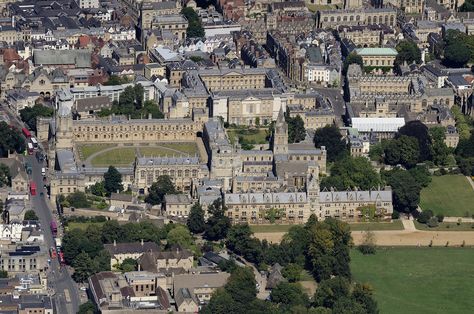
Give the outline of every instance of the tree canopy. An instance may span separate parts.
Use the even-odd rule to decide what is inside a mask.
[[[228,231],[231,226],[230,220],[225,213],[227,209],[220,198],[211,203],[208,208],[208,212],[210,216],[207,221],[206,224],[204,236],[206,239],[214,241],[224,239],[227,235]]]
[[[25,212],[24,219],[25,220],[30,220],[34,221],[39,220],[39,219],[34,210],[28,210]]]
[[[108,170],[104,174],[104,188],[106,193],[109,197],[112,193],[118,193],[122,191],[123,191],[122,178],[122,176],[120,172],[113,166],[109,166]]]
[[[190,7],[186,7],[182,9],[181,13],[185,16],[188,21],[188,27],[186,31],[186,36],[189,38],[199,37],[201,38],[205,36],[204,28],[203,28],[198,16],[194,9]]]
[[[40,104],[36,104],[32,107],[26,107],[22,109],[19,111],[21,120],[27,124],[31,130],[37,131],[36,130],[36,118],[39,117],[52,117],[54,113],[53,109]]]
[[[192,236],[189,231],[185,226],[181,225],[176,225],[176,227],[175,227],[168,232],[167,239],[167,243],[168,247],[178,246],[184,248],[189,249],[191,248],[193,244],[193,240]]]
[[[393,201],[394,209],[399,212],[403,212],[410,213],[417,208],[420,200],[420,194],[422,186],[409,171],[406,171],[398,169],[395,169],[384,173],[384,177],[387,183],[391,186],[393,195]]]
[[[396,64],[400,65],[407,61],[408,64],[412,64],[414,62],[418,64],[421,63],[421,52],[416,43],[410,40],[402,40],[396,47],[396,49],[398,53],[395,62]]]
[[[411,136],[401,135],[399,138],[387,141],[383,143],[384,148],[385,162],[390,165],[395,165],[400,164],[407,168],[415,166],[419,159],[420,151],[418,142],[416,138]]]
[[[374,169],[367,158],[363,157],[358,157],[346,156],[346,157],[335,162],[331,169],[331,176],[324,177],[321,182],[321,188],[325,188],[327,189],[334,188],[337,190],[346,190],[349,188],[356,188],[363,190],[367,190],[379,186],[381,182],[379,175]]]
[[[427,126],[421,122],[417,120],[406,123],[402,128],[400,128],[396,138],[398,138],[404,135],[416,138],[418,142],[419,148],[419,154],[418,161],[421,162],[429,160],[432,160],[432,153],[431,146],[432,144],[431,137],[429,134]]]
[[[152,184],[148,191],[148,195],[145,199],[146,202],[152,205],[156,205],[161,204],[164,200],[164,196],[167,194],[176,194],[177,192],[174,184],[171,179],[168,175],[162,175],[158,177],[157,181]]]
[[[187,224],[188,228],[192,233],[196,234],[204,232],[206,226],[204,216],[204,211],[199,203],[195,203],[191,208],[190,211],[189,216],[187,220]]]
[[[290,117],[288,114],[285,119],[288,125],[288,142],[291,143],[296,143],[300,142],[304,140],[306,136],[306,132],[303,119],[298,115],[295,117]]]
[[[24,152],[26,146],[24,138],[20,133],[19,130],[14,127],[10,126],[6,123],[2,121],[0,124],[0,157],[7,157],[9,151],[15,151],[20,154]]]
[[[345,76],[347,73],[347,71],[350,64],[354,64],[355,63],[359,65],[363,71],[364,65],[362,57],[355,52],[351,52],[345,59],[343,63],[343,67],[342,72]]]
[[[6,186],[10,186],[11,184],[11,178],[10,171],[7,165],[6,165],[2,163],[0,165],[0,187]]]
[[[343,139],[341,134],[337,126],[333,125],[328,125],[324,127],[316,130],[314,137],[314,142],[316,147],[320,147],[325,146],[327,151],[327,160],[332,162],[343,157],[347,152],[347,144]]]

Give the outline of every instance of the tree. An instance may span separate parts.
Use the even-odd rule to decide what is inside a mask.
[[[205,223],[204,215],[204,211],[199,203],[195,203],[191,208],[190,211],[189,216],[187,220],[187,226],[190,231],[194,234],[196,234],[204,232],[206,224]]]
[[[474,10],[474,0],[467,0],[459,7],[459,11],[462,12],[473,12]]]
[[[220,314],[237,313],[241,312],[238,310],[241,310],[239,305],[225,289],[217,289],[213,294],[211,298],[209,303],[199,312],[205,314]]]
[[[282,271],[282,275],[290,282],[296,282],[300,280],[303,269],[300,265],[292,263],[290,263],[284,267]]]
[[[96,182],[95,184],[90,187],[90,191],[93,195],[100,196],[105,196],[107,192],[106,193],[105,186],[105,182],[103,181],[99,181],[101,182]]]
[[[118,268],[119,268],[122,273],[128,272],[135,271],[138,269],[138,263],[135,259],[131,258],[127,258],[123,260],[122,264],[120,264]]]
[[[177,193],[174,185],[171,179],[168,175],[162,175],[158,177],[157,181],[152,184],[148,191],[148,195],[145,199],[146,202],[152,205],[156,205],[161,204],[164,200],[164,196],[167,194],[173,194]]]
[[[380,178],[378,174],[374,169],[367,158],[363,157],[355,157],[347,156],[340,160],[336,161],[331,169],[331,176],[322,178],[321,187],[329,189],[333,187],[338,190],[345,190],[349,188],[358,188],[364,190],[368,190],[381,184]]]
[[[227,239],[226,244],[227,248],[237,254],[243,256],[247,260],[258,265],[262,263],[263,261],[262,251],[260,243],[256,238],[252,238],[252,232],[248,224],[239,224],[232,226],[227,234]]]
[[[347,71],[350,64],[355,64],[353,63],[360,65],[360,66],[363,71],[364,65],[362,57],[355,52],[352,52],[347,56],[345,60],[344,60],[342,73],[345,75],[347,74]]]
[[[154,119],[163,119],[164,117],[164,115],[160,110],[158,106],[155,101],[151,100],[147,100],[143,103],[143,107],[142,112],[143,116],[148,116],[150,113],[152,117]]]
[[[0,164],[0,187],[6,186],[10,186],[11,184],[11,178],[10,171],[7,165],[3,164]]]
[[[118,193],[122,191],[123,191],[122,178],[122,176],[120,172],[113,166],[109,166],[109,167],[106,173],[104,173],[104,187],[107,194],[109,196],[113,193]]]
[[[0,278],[8,278],[8,272],[4,270],[0,270]]]
[[[304,140],[306,136],[306,132],[303,119],[298,115],[295,117],[290,117],[289,114],[286,117],[286,121],[288,125],[288,142],[291,143],[296,143],[300,142]]]
[[[429,129],[429,133],[432,141],[433,162],[437,165],[446,165],[448,161],[448,157],[450,153],[450,149],[447,146],[444,141],[446,137],[446,127],[436,126],[438,127],[433,127]]]
[[[74,258],[72,265],[74,268],[73,279],[77,282],[85,282],[92,274],[96,273],[97,266],[88,254],[84,252],[82,252]]]
[[[220,240],[225,238],[231,225],[230,219],[225,215],[225,211],[227,210],[222,201],[223,200],[219,198],[212,203],[208,208],[208,213],[211,215],[207,221],[204,236],[206,239],[214,241]]]
[[[364,234],[363,241],[362,243],[358,248],[361,253],[365,255],[370,254],[375,254],[376,252],[376,247],[375,243],[376,243],[375,235],[373,231],[367,230]]]
[[[98,312],[96,307],[94,303],[90,300],[87,301],[87,302],[80,305],[77,314],[97,314]]]
[[[121,227],[117,221],[118,220],[109,220],[104,223],[102,227],[102,234],[101,238],[102,242],[107,244],[112,243],[115,241],[120,243],[121,242],[125,242],[125,235]]]
[[[274,303],[280,304],[281,305],[285,305],[289,307],[300,305],[307,306],[309,302],[308,298],[306,294],[299,283],[295,283],[281,282],[272,290],[270,296],[270,300]]]
[[[321,306],[329,308],[333,308],[335,304],[338,300],[342,298],[346,298],[350,296],[350,285],[349,281],[345,278],[341,277],[333,277],[333,278],[325,280],[320,283],[316,292],[314,296],[314,301],[317,306]]]
[[[181,247],[185,248],[190,249],[193,244],[193,240],[192,236],[189,231],[185,226],[181,225],[178,225],[170,231],[169,232],[167,236],[167,243],[168,247],[178,246]]]
[[[423,210],[418,216],[417,220],[419,223],[426,224],[433,216],[433,212],[430,210]]]
[[[400,65],[404,63],[405,62],[408,64],[417,63],[417,64],[421,63],[421,52],[416,43],[410,40],[402,40],[396,47],[396,49],[398,53],[395,62],[396,65]]]
[[[395,165],[400,164],[407,168],[410,168],[415,166],[419,158],[420,151],[418,142],[416,138],[410,136],[402,135],[399,138],[387,141],[383,143],[384,148],[385,162],[390,165]]]
[[[379,314],[377,302],[375,300],[374,301],[372,288],[367,284],[358,284],[356,283],[353,289],[352,296],[353,299],[362,306],[367,314]]]
[[[66,197],[66,199],[71,207],[80,208],[89,208],[91,205],[91,203],[84,192],[76,191]]]
[[[254,274],[251,268],[247,267],[237,267],[234,271],[229,278],[228,282],[225,286],[226,291],[231,295],[232,299],[238,303],[243,304],[247,303],[255,298],[257,293],[256,288],[256,283],[255,279]]]
[[[344,314],[348,313],[355,314],[366,314],[366,312],[363,306],[355,301],[354,299],[347,297],[342,297],[338,299],[337,299],[335,303],[334,304],[332,313],[335,314]]]
[[[192,7],[186,7],[182,9],[181,13],[185,16],[188,21],[188,27],[186,31],[186,36],[190,38],[199,37],[201,38],[205,36],[205,33],[201,23],[197,14]]]
[[[35,221],[39,220],[39,219],[34,210],[28,210],[25,212],[24,219],[24,220],[28,220]]]
[[[416,138],[418,142],[419,148],[419,156],[418,161],[423,162],[428,160],[432,160],[431,142],[431,138],[429,134],[428,129],[423,123],[417,120],[406,123],[402,128],[400,128],[396,138],[400,138],[403,135],[410,136]]]
[[[6,157],[9,151],[15,151],[19,154],[23,153],[26,147],[25,141],[23,136],[21,136],[19,131],[14,127],[10,126],[6,123],[2,121],[0,124],[0,157]]]
[[[109,78],[103,85],[108,85],[108,86],[125,84],[130,82],[131,81],[127,78],[129,77],[123,76],[111,75]]]
[[[465,67],[466,63],[470,60],[471,54],[467,45],[462,42],[458,42],[457,44],[450,44],[445,47],[444,52],[444,58],[443,63],[448,66],[458,68]]]
[[[44,106],[40,104],[36,104],[32,107],[26,107],[23,109],[19,111],[21,120],[27,124],[30,129],[36,131],[36,121],[37,117],[52,117],[54,113],[54,111],[52,108]]]
[[[402,212],[410,213],[417,208],[420,200],[420,196],[421,186],[409,172],[398,169],[393,170],[385,173],[386,181],[388,185],[392,187],[393,198],[393,202],[395,210]]]
[[[322,128],[316,130],[314,138],[314,142],[316,147],[320,147],[325,146],[327,151],[327,160],[331,162],[335,161],[343,157],[347,152],[347,147],[346,142],[342,139],[342,135],[336,125],[329,125]]]

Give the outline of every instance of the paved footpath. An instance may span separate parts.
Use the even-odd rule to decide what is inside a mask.
[[[427,246],[432,242],[432,246],[445,246],[448,242],[448,246],[459,246],[463,244],[470,246],[474,246],[474,231],[422,231],[416,229],[412,220],[407,220],[403,219],[402,222],[405,230],[397,230],[373,231],[376,239],[376,244],[382,246]],[[255,233],[255,237],[262,240],[265,239],[271,243],[279,243],[285,233],[283,232],[275,232],[273,233]],[[355,246],[363,242],[365,231],[354,231],[351,232]]]

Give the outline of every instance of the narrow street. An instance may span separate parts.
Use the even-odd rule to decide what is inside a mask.
[[[64,266],[61,269],[58,259],[53,259],[51,262],[48,275],[48,283],[56,292],[53,296],[53,303],[57,313],[76,313],[80,303],[77,286]],[[41,173],[41,169],[44,163],[39,163],[35,157],[28,156],[24,159],[31,164],[33,171],[30,177],[37,185],[37,196],[31,196],[31,204],[40,220],[41,225],[43,229],[45,240],[45,245],[47,249],[56,246],[50,229],[50,224],[53,219],[52,213],[46,190],[43,187],[43,177]],[[69,290],[70,301],[65,299],[65,290]],[[44,195],[40,196],[42,192]]]

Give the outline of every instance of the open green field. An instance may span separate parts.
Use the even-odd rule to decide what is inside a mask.
[[[422,224],[415,220],[414,222],[416,229],[420,230],[429,231],[474,231],[474,223],[461,223],[459,224],[455,222],[444,222],[440,223],[438,227],[430,227],[426,224]],[[473,232],[473,236],[474,238],[474,234]]]
[[[123,146],[108,150],[101,153],[100,152],[108,147],[104,146],[101,144],[95,144],[87,145],[90,152],[87,156],[89,157],[95,153],[99,153],[90,160],[92,166],[99,167],[106,167],[110,165],[119,166],[127,166],[134,162],[138,150],[141,156],[155,157],[172,156],[193,156],[199,153],[196,143],[192,142],[187,143],[160,143],[159,146]]]
[[[393,220],[393,222],[378,222],[356,223],[349,223],[351,231],[356,231],[377,230],[403,230],[404,228],[402,223],[401,220]]]
[[[355,281],[368,283],[373,286],[381,314],[388,314],[408,313],[425,314],[446,313],[453,314],[472,313],[474,306],[474,268],[472,267],[474,259],[474,248],[423,248],[378,248],[375,255],[362,255],[358,250],[351,250],[351,268]]]
[[[461,175],[447,175],[443,176],[433,176],[432,181],[427,188],[424,188],[421,193],[421,198],[420,207],[424,210],[432,210],[436,214],[440,213],[448,217],[464,217],[467,213],[470,217],[474,212],[474,191],[465,177]]]
[[[131,164],[135,159],[136,153],[136,149],[131,147],[121,147],[115,149],[109,150],[95,156],[91,161],[92,166],[99,167],[107,167],[111,165],[116,166],[127,166]]]
[[[403,230],[403,223],[399,220],[395,220],[392,222],[380,222],[358,223],[349,223],[351,231],[381,230]],[[263,233],[282,232],[286,232],[294,225],[282,224],[270,224],[266,225],[250,225],[251,230],[255,233]]]
[[[267,136],[268,129],[264,128],[254,129],[243,128],[239,129],[227,129],[227,133],[232,144],[242,136],[243,141],[252,144],[263,144],[268,143]]]
[[[69,222],[67,227],[69,231],[70,230],[77,229],[85,230],[91,225],[95,225],[100,227],[105,223],[101,222],[86,222],[82,223],[78,222]]]
[[[114,144],[86,144],[84,145],[77,145],[77,149],[78,149],[83,160],[87,159],[87,158],[96,153],[108,148],[115,146]]]

